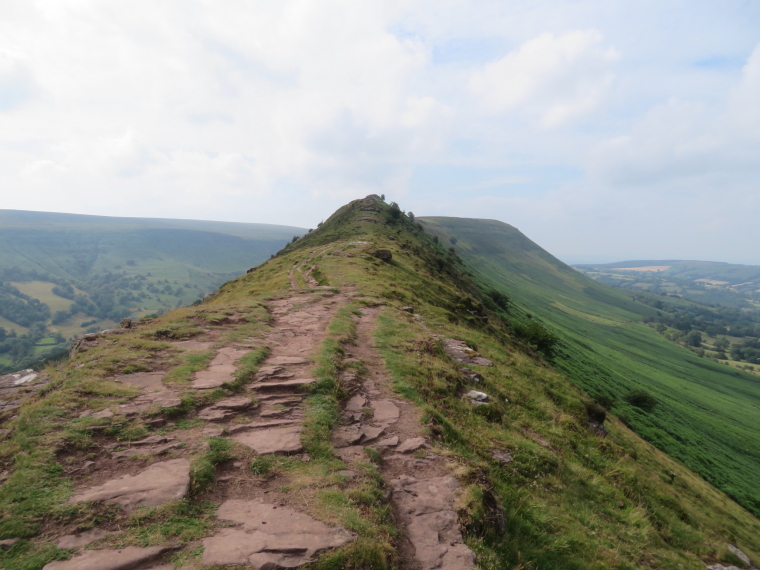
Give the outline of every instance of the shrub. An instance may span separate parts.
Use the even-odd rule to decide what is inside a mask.
[[[606,419],[606,410],[601,405],[596,402],[591,401],[589,402],[583,402],[588,416],[589,421],[600,424],[603,424]]]
[[[638,390],[634,390],[625,395],[623,398],[626,402],[647,412],[651,412],[658,404],[657,399],[646,391],[640,389]]]

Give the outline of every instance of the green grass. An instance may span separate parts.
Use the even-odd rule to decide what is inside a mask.
[[[494,221],[451,218],[425,218],[423,222],[445,242],[452,235],[458,238],[457,249],[487,285],[508,294],[515,301],[514,318],[525,319],[525,313],[530,312],[559,334],[563,340],[555,365],[590,395],[613,403],[613,411],[625,419],[643,437],[760,515],[760,495],[756,482],[760,467],[760,385],[756,377],[716,364],[672,343],[641,322],[643,316],[654,315],[655,309],[632,300],[629,293],[595,282],[557,260],[510,226]],[[646,388],[661,403],[651,414],[643,413],[622,401],[622,396],[635,388]]]

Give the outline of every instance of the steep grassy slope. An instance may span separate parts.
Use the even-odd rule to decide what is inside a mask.
[[[522,341],[513,337],[500,317],[486,309],[487,301],[465,265],[403,213],[372,196],[341,208],[327,222],[252,271],[224,285],[214,297],[200,305],[176,310],[45,371],[53,380],[42,393],[19,410],[18,417],[4,425],[6,437],[0,443],[0,470],[6,473],[0,494],[0,538],[23,538],[8,551],[0,551],[0,563],[11,569],[36,570],[49,560],[69,555],[54,546],[55,538],[65,530],[107,523],[119,533],[105,539],[107,546],[173,544],[175,568],[200,569],[201,539],[219,527],[211,514],[221,498],[214,492],[214,471],[225,466],[239,451],[211,439],[207,456],[188,456],[202,467],[206,488],[179,503],[125,517],[101,505],[66,505],[74,477],[62,468],[93,457],[95,468],[111,465],[106,446],[151,434],[199,432],[207,425],[197,414],[198,407],[244,387],[254,366],[233,383],[199,397],[186,384],[209,360],[186,360],[164,341],[213,332],[220,345],[257,337],[268,325],[268,309],[299,286],[304,293],[312,279],[351,297],[337,312],[328,337],[315,359],[318,379],[308,398],[307,428],[302,441],[312,457],[311,462],[269,458],[275,477],[298,477],[298,486],[276,491],[306,496],[309,513],[356,528],[362,540],[337,553],[328,553],[308,570],[348,569],[379,570],[396,567],[397,559],[382,547],[398,547],[401,540],[383,513],[382,480],[374,475],[372,492],[353,493],[330,443],[330,431],[340,424],[338,403],[348,398],[346,374],[363,376],[362,363],[343,361],[354,337],[352,314],[364,307],[382,307],[374,334],[375,344],[394,379],[398,396],[419,405],[432,449],[419,451],[416,459],[423,462],[429,452],[443,458],[462,489],[458,512],[467,544],[477,553],[480,569],[563,570],[704,569],[704,561],[738,562],[726,549],[729,541],[757,560],[760,522],[701,478],[645,442],[613,417],[606,424],[611,433],[603,439],[588,427],[587,396]],[[168,370],[175,389],[181,391],[182,405],[169,411],[152,410],[151,419],[167,416],[174,424],[162,427],[144,417],[78,418],[84,407],[96,412],[134,397],[126,384],[108,381],[115,373],[150,369]],[[494,365],[474,368],[484,377],[480,384],[464,379],[459,364],[444,351],[442,338],[462,339]],[[490,404],[474,407],[462,394],[473,388],[489,393]],[[259,474],[267,458],[237,456]],[[223,323],[234,317],[246,316],[239,330]],[[310,293],[334,298],[333,290],[319,289]],[[93,434],[94,422],[106,426]],[[382,465],[379,451],[372,460]],[[412,305],[415,314],[400,309]]]
[[[453,218],[423,218],[423,224],[447,243],[453,236],[458,251],[488,284],[508,294],[519,305],[514,314],[530,312],[548,324],[562,336],[564,343],[555,364],[576,384],[601,401],[607,403],[643,437],[685,464],[756,513],[760,515],[760,493],[757,486],[760,469],[760,385],[758,378],[711,362],[673,344],[642,323],[642,317],[656,315],[655,309],[632,300],[629,293],[595,282],[550,255],[511,226],[497,221]],[[628,404],[620,398],[639,387],[649,391],[661,402],[650,414]]]

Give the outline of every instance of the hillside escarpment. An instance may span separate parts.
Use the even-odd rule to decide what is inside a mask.
[[[0,538],[0,560],[9,568],[251,568],[704,568],[704,564],[742,564],[728,544],[755,558],[753,539],[760,531],[758,521],[690,471],[644,442],[613,417],[601,418],[609,434],[589,426],[588,398],[489,306],[470,268],[395,206],[371,196],[343,207],[318,229],[293,242],[271,260],[221,287],[212,298],[102,339],[66,362],[43,371],[50,380],[3,424]]]

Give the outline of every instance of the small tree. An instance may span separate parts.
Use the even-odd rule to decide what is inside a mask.
[[[700,332],[695,330],[691,330],[685,337],[685,341],[688,346],[697,347],[701,347],[702,343],[702,337]]]
[[[380,199],[383,201],[385,201],[385,194],[381,194]]]
[[[456,245],[457,241],[458,241],[456,237],[452,236],[449,239],[449,240],[452,245]]]
[[[724,350],[730,347],[730,343],[727,338],[723,337],[720,337],[722,338],[718,338],[715,342],[714,345],[717,349],[721,349]]]
[[[415,221],[415,217],[413,213],[411,211],[406,214],[413,223]]]

